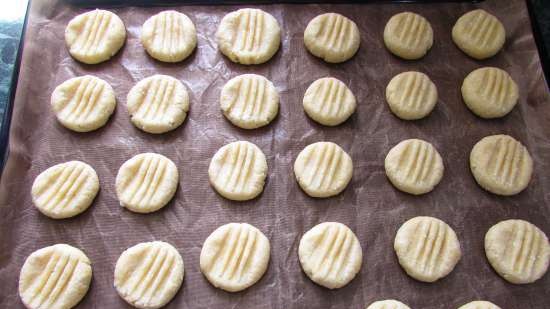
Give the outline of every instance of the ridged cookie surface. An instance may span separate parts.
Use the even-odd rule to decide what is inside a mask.
[[[331,126],[335,126],[340,124],[347,120],[356,109],[356,98],[348,87],[341,81],[335,78],[327,77],[314,81],[307,89],[303,99],[303,103],[304,109],[308,116],[317,122],[324,125]]]
[[[503,25],[496,17],[481,9],[477,9],[469,12],[460,17],[455,24],[452,30],[452,39],[459,48],[468,55],[476,59],[483,59],[488,58],[494,55],[501,49],[505,42],[506,33]]]
[[[382,301],[377,301],[368,306],[366,309],[410,309],[410,307],[399,301],[395,300],[380,300]]]
[[[433,30],[428,20],[422,16],[418,14],[410,12],[402,12],[391,17],[387,23],[384,30],[384,42],[386,46],[393,54],[402,58],[411,60],[422,58],[433,45]]]
[[[392,78],[386,89],[386,100],[392,112],[401,119],[408,120],[414,120],[424,118],[432,111],[436,104],[438,99],[438,92],[436,86],[426,74],[419,72],[410,71],[401,73]]]
[[[501,309],[500,307],[490,302],[486,301],[473,301],[471,302],[466,304],[458,308],[459,309]]]

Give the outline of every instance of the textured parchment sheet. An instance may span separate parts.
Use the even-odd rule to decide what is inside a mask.
[[[177,64],[164,64],[149,58],[139,42],[140,27],[148,17],[167,8],[113,8],[127,26],[127,44],[113,59],[101,65],[83,65],[70,58],[64,44],[64,27],[71,18],[87,10],[52,1],[32,1],[12,123],[9,159],[0,183],[0,308],[23,308],[17,293],[18,274],[26,257],[35,250],[56,243],[67,243],[83,250],[92,261],[94,275],[90,289],[78,308],[129,308],[112,287],[115,261],[123,250],[140,242],[158,240],[170,242],[181,252],[185,263],[185,278],[181,289],[167,308],[363,308],[377,299],[397,298],[415,308],[453,308],[475,299],[487,299],[505,308],[550,308],[550,273],[534,284],[520,286],[509,284],[494,272],[484,256],[483,237],[490,226],[506,218],[527,219],[550,235],[550,104],[524,1],[508,1],[489,1],[479,4],[271,5],[260,6],[279,21],[282,31],[282,44],[278,53],[266,64],[255,66],[234,65],[218,52],[214,34],[221,18],[239,6],[178,6],[197,25],[198,48],[188,60]],[[249,222],[264,232],[271,242],[271,260],[264,278],[246,291],[231,294],[212,287],[199,271],[199,256],[203,241],[216,227],[229,222]],[[435,216],[447,222],[457,232],[464,255],[452,273],[441,281],[427,285],[409,278],[398,264],[392,245],[396,231],[406,219],[421,215]],[[357,235],[365,252],[361,271],[347,287],[332,291],[316,285],[303,274],[298,261],[297,248],[302,233],[323,221],[339,221],[349,226]],[[511,134],[526,145],[534,158],[535,172],[528,189],[515,197],[503,198],[484,192],[475,182],[469,170],[468,159],[471,148],[483,136],[499,133]],[[118,206],[113,183],[120,164],[140,152],[158,152],[171,158],[179,167],[180,183],[175,198],[163,210],[147,215],[134,214]],[[97,170],[102,188],[91,208],[73,219],[53,220],[41,215],[32,205],[30,191],[33,179],[48,166],[70,160],[84,160]],[[131,124],[125,107],[127,91],[139,80],[156,73],[172,75],[182,81],[189,90],[191,105],[189,116],[180,128],[165,135],[152,135],[139,131]],[[51,90],[68,78],[92,73],[113,85],[119,106],[106,126],[93,133],[76,133],[59,126],[49,108]],[[248,140],[258,145],[267,156],[269,171],[265,190],[259,198],[249,202],[231,202],[217,195],[208,182],[207,170],[210,159],[218,148],[235,140]],[[280,112],[276,120],[264,129],[248,131],[234,127],[223,117],[219,107],[219,92],[226,81],[241,73],[259,73],[271,80],[280,93]],[[335,141],[351,154],[355,166],[352,182],[340,196],[326,199],[312,199],[302,192],[294,179],[292,165],[299,151],[312,142]],[[405,138],[421,138],[433,143],[442,155],[446,170],[441,183],[432,193],[417,197],[396,191],[384,176],[383,159],[391,147]],[[521,93],[519,104],[507,117],[497,120],[482,120],[471,113],[461,101],[460,86],[467,73],[481,66],[497,66],[508,71],[517,82]],[[361,46],[356,56],[345,64],[331,65],[311,56],[303,46],[302,35],[308,21],[322,12],[341,12],[357,22],[361,33]],[[473,61],[454,46],[451,40],[451,29],[458,16],[480,6],[499,17],[508,32],[505,48],[496,56],[486,61]],[[408,122],[392,116],[383,97],[390,77],[407,69],[426,72],[437,85],[440,99],[433,113],[424,120]],[[310,83],[323,76],[334,76],[348,84],[358,99],[358,110],[345,124],[334,128],[320,126],[308,119],[302,108],[302,96]],[[386,52],[382,39],[384,24],[393,14],[407,10],[423,14],[434,26],[434,46],[424,59],[416,61],[403,61]]]

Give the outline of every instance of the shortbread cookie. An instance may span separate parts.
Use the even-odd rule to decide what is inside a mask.
[[[392,112],[398,117],[405,120],[414,120],[424,118],[432,111],[436,104],[438,99],[438,92],[436,86],[426,74],[419,72],[412,71],[401,73],[392,78],[386,89],[386,100]]]
[[[200,256],[200,267],[201,271],[212,285],[223,290],[231,292],[236,292],[241,291],[255,284],[263,275],[267,269],[270,257],[270,243],[266,236],[259,230],[255,227],[246,223],[229,223],[218,228],[206,239],[203,245]]]
[[[351,20],[341,14],[333,13],[327,13],[318,16],[311,20],[304,31],[304,43],[309,52],[315,56],[321,58],[327,62],[332,63],[341,63],[353,57],[357,51],[360,45],[360,34],[357,25]]]
[[[114,110],[116,106],[116,101],[115,94],[112,87],[105,81],[99,78],[89,75],[79,77],[71,78],[56,87],[51,96],[51,105],[58,121],[67,128],[79,132],[86,132],[95,130],[105,125]]]
[[[401,142],[392,148],[386,156],[384,164],[387,177],[395,187],[402,191],[416,195],[424,194],[433,190],[436,185],[440,182],[444,172],[444,167],[442,159],[440,155],[432,144],[419,139],[408,139]]]
[[[476,181],[482,188],[495,194],[508,196],[517,194],[526,188],[531,178],[533,170],[533,161],[527,149],[521,143],[510,136],[506,135],[493,135],[481,139],[473,148],[470,155],[470,167],[473,175]]]
[[[485,67],[472,71],[464,80],[461,89],[463,99],[467,107],[475,114],[483,118],[495,118],[502,117],[509,113],[517,103],[519,96],[518,86],[506,71],[493,67]]]
[[[410,12],[402,12],[391,17],[385,27],[383,37],[386,48],[395,55],[404,59],[412,60],[422,58],[433,45],[433,30],[428,20],[422,16],[418,14]]]
[[[116,192],[121,206],[138,213],[148,213],[156,211],[163,207],[171,200],[175,193],[177,188],[179,177],[176,165],[169,159],[162,155],[154,153],[142,153],[133,157],[122,165],[119,170],[116,179]]]
[[[331,126],[335,126],[340,124],[347,120],[356,109],[356,98],[349,88],[341,81],[335,78],[327,77],[314,81],[307,89],[303,99],[303,107],[308,116],[317,122],[324,125]]]
[[[195,27],[193,23],[185,14],[172,10],[168,10],[159,13],[149,18],[143,25],[141,32],[141,42],[148,54],[152,57],[160,61],[167,62],[178,62],[183,60],[191,54],[197,45],[197,39]]]
[[[501,309],[500,307],[490,302],[486,301],[472,301],[458,308],[459,309]]]
[[[239,201],[249,200],[258,196],[263,190],[268,168],[266,158],[263,152],[255,144],[245,141],[238,141],[226,145],[220,148],[213,157],[208,170],[210,183],[220,195],[228,199]]]
[[[178,80],[170,76],[157,74],[139,81],[129,92],[127,98],[127,107],[132,123],[137,127],[145,132],[157,134],[168,132],[176,128],[182,124],[186,117],[189,107],[189,99],[187,91],[183,84]]]
[[[410,307],[399,301],[395,300],[384,300],[380,301],[377,301],[368,306],[366,309],[410,309]]]
[[[534,282],[539,279],[547,272],[550,260],[550,246],[549,241],[544,232],[534,225],[524,220],[505,220],[491,227],[485,236],[485,253],[491,265],[499,275],[509,282],[516,284],[525,284]]]
[[[488,58],[494,55],[501,49],[505,42],[506,33],[503,25],[496,17],[481,9],[476,9],[465,14],[458,19],[452,30],[452,38],[456,45],[465,53],[471,57],[479,60]]]
[[[92,270],[90,260],[81,250],[65,244],[58,244],[40,249],[28,256],[21,270],[19,280],[19,294],[24,305],[30,309],[48,308],[65,309],[72,308],[77,305],[87,292],[92,278]]]
[[[301,265],[304,271],[311,280],[318,284],[331,289],[341,288],[346,285],[354,278],[361,268],[362,260],[362,248],[355,234],[344,224],[336,222],[325,222],[315,226],[303,235],[300,241],[298,252]]]
[[[86,163],[79,161],[71,161],[55,165],[47,169],[37,176],[32,186],[31,192],[33,203],[40,212],[49,217],[59,219],[72,217],[79,214],[87,209],[92,203],[99,190],[99,179],[94,169]]]
[[[117,53],[124,44],[126,37],[126,29],[121,19],[115,14],[109,11],[96,9],[79,15],[73,18],[68,24],[65,31],[65,40],[72,57],[81,62],[89,64],[96,64],[107,60]]]
[[[236,77],[228,81],[224,86],[221,93],[220,102],[221,108],[225,116],[229,121],[240,128],[249,129],[259,128],[268,124],[276,117],[279,109],[279,95],[273,83],[261,75],[251,74],[244,74]]]
[[[420,281],[429,282],[433,282],[444,277],[450,273],[461,258],[461,250],[459,242],[453,229],[444,222],[438,219],[431,217],[415,217],[404,223],[399,229],[395,237],[394,246],[400,264],[410,276]]]
[[[329,197],[334,196],[342,192],[351,180],[353,172],[353,165],[351,157],[337,144],[330,142],[318,142],[309,145],[302,150],[296,159],[294,166],[294,172],[297,180],[300,186],[309,196],[316,197]]]
[[[265,62],[272,58],[279,48],[281,42],[280,33],[280,28],[277,20],[271,14],[259,9],[245,8],[230,13],[224,16],[217,30],[216,35],[220,51],[232,61],[237,63],[246,64],[260,64]]]
[[[116,263],[114,274],[114,286],[121,298],[134,307],[148,309],[161,308],[171,301],[180,288],[184,275],[184,263],[182,258],[176,248],[166,242],[158,241],[140,243],[127,249],[121,254]]]

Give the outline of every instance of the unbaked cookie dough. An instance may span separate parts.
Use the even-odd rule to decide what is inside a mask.
[[[335,126],[340,124],[347,120],[356,109],[356,98],[350,89],[341,81],[335,78],[328,77],[318,79],[311,84],[306,91],[303,100],[303,106],[307,115],[318,123],[329,126]]]
[[[170,302],[180,288],[184,275],[184,263],[182,258],[176,248],[166,242],[158,241],[150,242],[140,243],[124,251],[117,260],[114,273],[114,286],[121,298],[133,306],[138,308],[149,309],[160,308]]]
[[[550,246],[549,241],[544,232],[534,225],[524,220],[506,220],[500,222],[489,229],[485,236],[485,253],[491,265],[494,269],[501,277],[510,282],[516,284],[525,284],[534,282],[539,279],[547,272],[550,260]]]
[[[459,309],[501,309],[500,307],[490,302],[486,301],[472,301],[458,308]]]
[[[399,301],[395,300],[384,300],[380,301],[377,301],[368,306],[366,309],[410,309],[410,307]]]
[[[115,109],[116,105],[116,100],[114,90],[106,81],[91,75],[86,75],[79,77],[71,78],[56,87],[51,96],[51,105],[58,121],[67,128],[77,132],[86,132],[94,130],[104,126]]]
[[[127,96],[127,108],[130,115],[131,121],[136,127],[148,133],[159,134],[173,130],[181,125],[185,119],[189,108],[189,97],[186,89],[180,81],[170,76],[157,74],[144,79],[138,82],[130,91]]]
[[[148,54],[152,57],[160,61],[167,62],[178,62],[183,60],[191,54],[197,45],[197,39],[195,27],[193,23],[185,14],[172,10],[168,10],[159,13],[149,18],[143,25],[141,32],[141,42]]]
[[[200,256],[200,268],[202,272],[211,284],[226,291],[233,292],[241,291],[255,284],[264,274],[267,269],[270,257],[270,244],[268,239],[262,232],[252,225],[245,223],[229,223],[218,228],[206,239],[203,245]]]
[[[318,142],[309,145],[302,150],[296,159],[294,166],[294,172],[297,180],[300,186],[309,196],[322,198],[334,196],[342,192],[351,180],[353,172],[353,165],[351,157],[337,144],[330,142]]]
[[[72,308],[77,305],[87,292],[92,278],[92,272],[91,263],[87,256],[80,250],[74,247],[64,244],[58,244],[40,249],[28,256],[21,270],[19,280],[19,294],[24,305],[30,309],[50,308],[63,309],[67,309]]]
[[[392,112],[398,117],[405,120],[414,120],[424,118],[432,111],[436,104],[438,99],[438,92],[436,86],[426,74],[419,72],[412,71],[401,73],[392,78],[386,89],[386,100]]]
[[[126,29],[121,19],[115,14],[109,11],[96,9],[79,15],[73,18],[68,24],[65,31],[65,40],[72,57],[81,62],[89,64],[96,64],[107,60],[117,53],[119,49],[123,46],[126,38]]]
[[[260,64],[265,62],[272,58],[279,48],[281,42],[279,22],[272,15],[260,9],[244,8],[230,13],[224,16],[217,30],[216,35],[220,51],[232,61],[241,64]]]
[[[424,194],[432,191],[442,178],[444,171],[444,165],[441,157],[433,145],[425,141],[418,139],[408,139],[401,142],[392,148],[386,156],[384,164],[387,177],[396,188],[405,192],[416,195]]]
[[[261,75],[253,74],[242,74],[228,81],[224,86],[221,92],[220,103],[224,116],[232,123],[237,126],[244,129],[255,129],[269,124],[277,115],[279,108],[279,95],[273,83]]]
[[[527,149],[521,143],[510,136],[506,135],[492,135],[481,139],[473,148],[470,155],[470,168],[477,183],[486,190],[495,194],[507,196],[517,194],[526,188],[531,178],[533,170],[533,161]]]
[[[309,22],[304,32],[304,43],[309,52],[315,56],[321,58],[327,62],[332,63],[341,63],[353,57],[357,51],[360,45],[360,34],[357,25],[350,19],[340,14],[334,13],[325,13],[316,17]]]
[[[485,67],[472,71],[464,80],[461,89],[463,99],[467,107],[475,114],[483,118],[496,118],[505,116],[513,109],[517,102],[519,97],[518,86],[506,71],[493,67]]]
[[[383,36],[385,45],[391,53],[399,57],[410,60],[418,59],[424,56],[433,45],[433,30],[428,20],[422,16],[418,14],[410,12],[402,12],[391,17],[385,27]]]
[[[212,158],[208,171],[210,183],[219,194],[230,200],[243,201],[252,199],[258,196],[263,190],[268,168],[266,158],[263,152],[255,144],[245,141],[237,141],[226,145],[220,148]]]
[[[399,229],[395,237],[394,246],[400,264],[410,276],[420,281],[427,282],[433,282],[444,277],[450,273],[461,258],[461,250],[459,242],[453,229],[444,222],[436,218],[430,217],[415,217],[404,223]]]
[[[162,155],[154,153],[142,153],[133,157],[122,165],[119,170],[116,179],[116,193],[121,206],[138,213],[149,213],[158,210],[166,205],[172,198],[176,191],[179,179],[178,170],[175,164],[169,159]]]
[[[79,161],[71,161],[55,165],[47,169],[37,176],[33,183],[31,192],[33,203],[40,212],[49,217],[56,219],[69,218],[77,215],[86,210],[92,203],[99,190],[99,179],[94,169],[86,163]]]
[[[304,271],[309,278],[316,283],[327,288],[332,289],[340,288],[346,285],[354,278],[361,268],[362,260],[362,248],[355,234],[344,224],[336,222],[325,222],[315,226],[303,235],[300,241],[298,252],[301,265]]]
[[[488,58],[494,55],[501,49],[505,42],[506,33],[503,25],[496,17],[481,9],[476,9],[465,14],[458,19],[452,30],[452,38],[456,45],[465,53],[471,57],[479,60]]]

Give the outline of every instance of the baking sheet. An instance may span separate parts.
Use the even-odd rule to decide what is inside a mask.
[[[222,16],[240,6],[174,6],[193,20],[198,32],[198,48],[184,63],[164,64],[149,58],[139,42],[140,27],[148,17],[167,8],[113,8],[127,26],[128,38],[125,47],[111,60],[101,65],[84,65],[72,60],[64,46],[64,27],[71,18],[85,10],[56,1],[32,1],[12,122],[9,158],[0,182],[0,308],[23,308],[16,291],[19,271],[26,257],[36,249],[57,243],[67,243],[82,249],[92,261],[94,275],[91,287],[78,308],[129,308],[112,286],[115,261],[123,250],[139,242],[161,240],[172,243],[182,253],[186,270],[182,288],[167,308],[363,308],[378,299],[396,298],[415,308],[453,308],[475,299],[489,299],[504,308],[548,308],[550,303],[550,274],[533,284],[518,286],[507,283],[492,270],[484,257],[483,238],[489,227],[503,219],[518,218],[529,220],[548,234],[550,218],[550,99],[532,35],[524,1],[491,1],[475,4],[263,5],[281,24],[283,45],[273,59],[264,65],[246,66],[231,63],[218,52],[213,34]],[[203,240],[217,227],[229,222],[248,222],[262,230],[271,241],[272,254],[268,271],[259,282],[244,292],[228,293],[211,286],[199,271],[199,256]],[[444,220],[457,232],[464,255],[451,275],[433,284],[421,283],[407,276],[398,264],[393,248],[394,233],[405,220],[418,215],[430,215]],[[347,287],[332,291],[312,283],[301,270],[296,251],[301,235],[317,223],[336,220],[349,226],[357,234],[364,251],[363,269]],[[500,133],[511,134],[528,146],[536,167],[531,185],[521,194],[509,198],[491,195],[477,186],[469,170],[468,157],[472,146],[483,136]],[[171,158],[179,167],[180,184],[174,200],[159,212],[146,215],[132,213],[118,206],[113,183],[119,166],[133,155],[148,151],[158,152]],[[85,161],[97,170],[102,188],[91,208],[73,219],[53,220],[42,215],[32,206],[30,190],[34,178],[48,166],[74,159]],[[150,135],[132,126],[125,108],[127,91],[139,80],[156,73],[167,74],[180,79],[188,88],[192,106],[186,122],[178,129],[165,135]],[[74,133],[59,125],[50,111],[49,98],[54,87],[68,78],[91,73],[109,82],[116,92],[118,108],[106,126],[92,133]],[[266,155],[270,171],[262,196],[250,202],[233,202],[222,198],[209,186],[207,172],[210,159],[218,148],[235,140],[248,140],[258,145]],[[249,131],[233,127],[219,111],[219,92],[226,81],[241,73],[263,74],[274,83],[281,97],[280,114],[267,128]],[[324,140],[337,142],[353,157],[355,169],[351,183],[341,195],[326,199],[313,199],[302,193],[293,176],[292,164],[299,151],[311,143]],[[431,194],[415,197],[395,190],[384,176],[383,159],[390,148],[405,138],[421,138],[433,143],[442,155],[446,170],[441,183]],[[483,120],[473,115],[461,101],[460,84],[469,71],[485,65],[503,67],[518,83],[521,96],[518,106],[506,117],[498,120]],[[303,47],[302,36],[307,22],[318,14],[332,11],[342,13],[357,22],[361,32],[361,46],[357,55],[345,64],[330,65],[312,56]],[[481,6],[499,17],[508,32],[504,50],[485,62],[470,59],[452,44],[450,32],[455,20],[465,12]],[[437,85],[440,99],[433,113],[424,120],[408,122],[392,116],[384,99],[384,89],[391,77],[404,70],[417,70],[427,73]],[[333,76],[345,82],[358,98],[358,110],[345,124],[334,128],[323,127],[308,119],[302,108],[302,96],[310,83],[323,76]],[[388,54],[382,42],[383,27],[391,15],[406,10],[422,13],[434,27],[435,44],[425,58],[417,61],[405,61]]]

